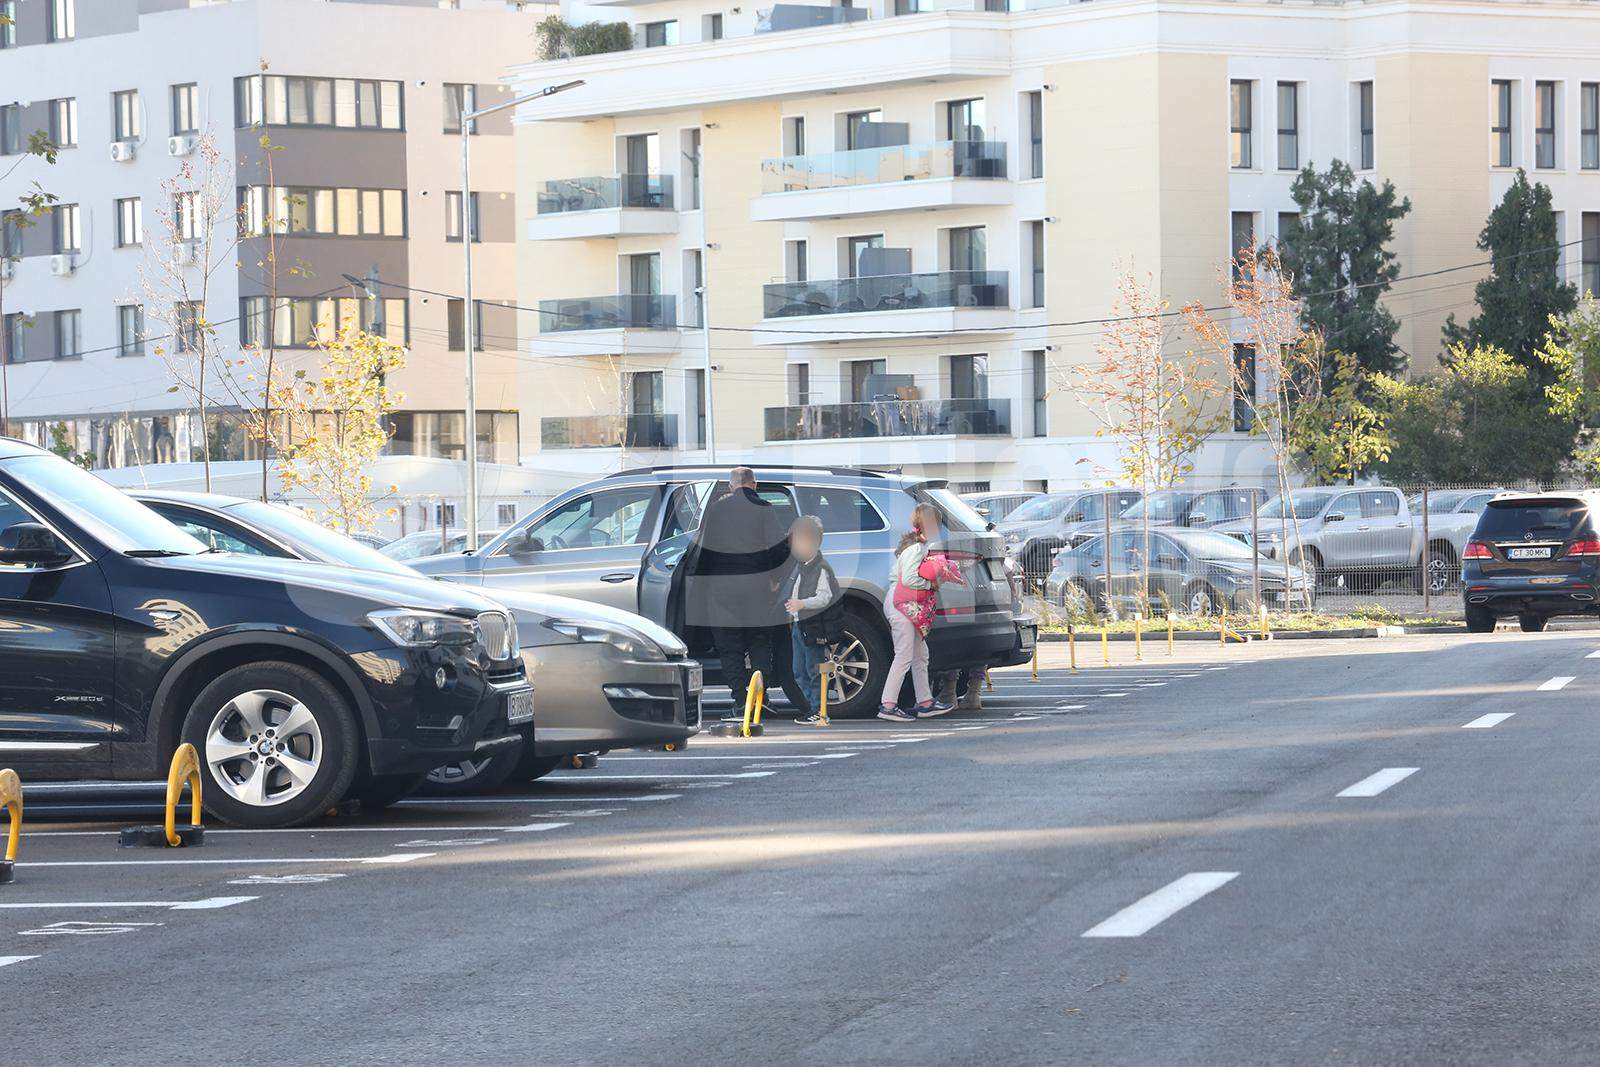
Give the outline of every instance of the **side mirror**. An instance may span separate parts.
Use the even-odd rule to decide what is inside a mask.
[[[1323,520],[1328,523],[1345,521],[1345,515],[1341,512],[1336,511],[1328,513]]]
[[[1204,513],[1191,513],[1186,520],[1186,525],[1191,526],[1203,526],[1209,521],[1208,516]]]
[[[42,566],[64,563],[72,558],[72,553],[48,528],[36,522],[21,522],[0,530],[0,564]]]

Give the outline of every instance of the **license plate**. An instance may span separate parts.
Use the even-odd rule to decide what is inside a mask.
[[[532,689],[522,689],[506,694],[506,716],[508,725],[518,725],[531,721],[534,717],[534,693]]]
[[[988,572],[991,579],[997,581],[1007,581],[1007,576],[1004,560],[988,559],[986,562]]]
[[[694,694],[703,690],[703,667],[699,664],[686,668],[685,675],[685,688],[688,693]]]
[[[1020,645],[1022,649],[1032,649],[1036,643],[1036,628],[1029,626],[1019,628],[1019,633]]]
[[[1507,549],[1507,558],[1515,560],[1552,559],[1552,548],[1543,546],[1535,547],[1520,546]]]

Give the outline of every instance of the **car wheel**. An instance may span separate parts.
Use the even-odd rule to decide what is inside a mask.
[[[203,791],[204,807],[224,822],[253,829],[299,825],[328,811],[346,794],[356,774],[360,742],[356,719],[343,696],[319,673],[295,663],[269,661],[232,668],[202,689],[185,716],[180,736],[196,748],[205,777]]]
[[[359,782],[351,788],[347,798],[359,801],[362,810],[368,812],[386,809],[416,791],[427,775],[416,773],[371,776],[364,782]]]
[[[1453,551],[1448,545],[1436,544],[1430,549],[1425,566],[1421,568],[1421,581],[1430,595],[1441,595],[1446,593],[1459,581],[1460,565],[1456,560]]]
[[[1306,588],[1313,593],[1322,592],[1322,575],[1321,561],[1315,552],[1303,552],[1297,549],[1290,557],[1291,566],[1301,571],[1304,576],[1303,581]]]
[[[443,765],[428,772],[418,791],[421,795],[436,796],[471,796],[490,792],[506,782],[518,768],[521,746],[480,759],[467,759]]]
[[[1519,628],[1524,632],[1535,633],[1544,631],[1549,620],[1547,616],[1527,614],[1518,615]]]
[[[1468,632],[1473,633],[1492,633],[1496,627],[1496,618],[1494,614],[1485,608],[1468,605],[1465,611],[1465,619]]]
[[[1197,582],[1190,586],[1184,595],[1184,605],[1187,612],[1194,616],[1209,616],[1217,614],[1223,602],[1219,593],[1207,583]]]
[[[832,669],[828,699],[830,717],[849,718],[864,718],[876,713],[892,655],[891,647],[883,625],[874,621],[859,606],[851,605],[845,609],[841,639],[828,645]]]

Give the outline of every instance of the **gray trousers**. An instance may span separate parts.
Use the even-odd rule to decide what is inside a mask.
[[[906,616],[891,603],[885,609],[893,644],[894,656],[890,666],[881,701],[882,705],[898,705],[901,691],[907,671],[911,672],[912,683],[917,703],[924,703],[932,699],[928,668],[928,648],[925,640]]]

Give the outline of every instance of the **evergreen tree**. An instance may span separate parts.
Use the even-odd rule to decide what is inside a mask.
[[[1301,211],[1298,225],[1279,239],[1279,255],[1301,301],[1303,325],[1320,333],[1329,347],[1353,356],[1364,373],[1400,373],[1406,358],[1393,341],[1399,322],[1379,301],[1401,270],[1398,261],[1386,246],[1392,240],[1394,223],[1410,212],[1410,199],[1399,200],[1391,182],[1385,181],[1380,189],[1363,179],[1358,185],[1349,164],[1336,159],[1323,174],[1308,165],[1296,178],[1290,193]],[[1324,371],[1330,375],[1334,368],[1330,361]]]
[[[1443,338],[1446,347],[1501,349],[1535,373],[1536,378],[1548,385],[1549,373],[1537,353],[1553,316],[1565,315],[1576,306],[1576,287],[1561,280],[1557,227],[1550,189],[1541,183],[1530,183],[1522,170],[1499,204],[1491,211],[1476,246],[1490,254],[1490,274],[1476,285],[1477,314],[1462,328],[1451,314],[1444,327]]]

